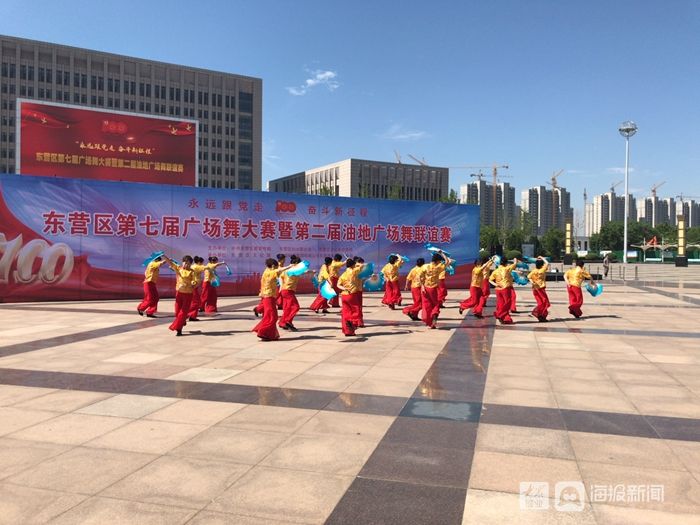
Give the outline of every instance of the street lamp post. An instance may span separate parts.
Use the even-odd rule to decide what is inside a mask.
[[[637,125],[632,121],[625,121],[620,126],[618,132],[625,138],[626,144],[625,173],[625,177],[624,181],[625,185],[625,210],[623,244],[623,263],[627,264],[628,229],[629,211],[629,186],[628,182],[629,178],[629,138],[633,136],[637,131]]]

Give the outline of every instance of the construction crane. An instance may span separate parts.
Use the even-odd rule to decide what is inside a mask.
[[[666,183],[666,181],[663,181],[651,187],[651,194],[653,199],[656,199],[657,195],[656,190],[660,187]]]
[[[425,159],[420,160],[414,156],[410,154],[408,154],[408,156],[422,166],[428,166],[428,165],[425,161]]]
[[[561,169],[557,172],[553,173],[551,180],[549,183],[552,187],[552,227],[557,227],[556,220],[556,214],[557,208],[555,200],[557,196],[557,191],[556,191],[559,187],[557,181],[558,177],[562,175],[565,169]]]
[[[681,206],[683,206],[685,200],[688,199],[700,199],[700,196],[686,195],[682,194],[676,195],[676,199],[680,200]]]
[[[614,193],[616,187],[620,185],[620,184],[624,182],[624,178],[623,180],[619,181],[618,182],[611,185],[610,190],[611,193]]]
[[[509,166],[505,164],[501,165],[495,163],[489,166],[453,166],[448,169],[488,169],[492,170],[492,174],[493,188],[492,186],[493,196],[492,200],[493,204],[493,222],[494,227],[498,227],[498,214],[497,191],[497,186],[499,177],[498,173],[498,169],[509,169]],[[478,175],[474,174],[469,175],[476,177],[480,182],[484,176],[480,173]],[[500,178],[510,178],[512,177],[501,175]]]
[[[477,178],[477,179],[479,182],[483,181],[484,175],[480,170],[478,173],[472,173],[471,172],[470,177]]]
[[[400,155],[398,151],[395,149],[394,148],[394,152],[396,160],[398,164],[402,164],[402,160]]]

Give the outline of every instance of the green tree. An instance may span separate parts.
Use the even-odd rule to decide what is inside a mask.
[[[565,235],[563,231],[557,228],[551,228],[543,235],[541,240],[542,246],[550,257],[557,259],[559,259],[564,248],[565,239]]]
[[[482,226],[480,230],[480,247],[490,253],[494,252],[497,245],[501,244],[498,231],[495,227],[491,226]]]
[[[686,236],[686,244],[700,244],[700,227],[696,226],[697,227],[692,227],[687,229]]]
[[[459,203],[459,197],[457,193],[454,189],[450,189],[449,193],[447,196],[440,199],[441,202],[450,203]]]
[[[513,229],[506,232],[504,246],[505,250],[513,250],[522,251],[522,245],[525,239],[525,235],[523,231],[519,229]]]
[[[662,240],[668,243],[673,243],[677,242],[677,228],[668,224],[661,224],[656,227],[657,240],[661,244]]]
[[[394,182],[388,189],[387,199],[392,200],[400,200],[402,197],[402,187],[400,183]]]
[[[335,190],[329,187],[324,184],[324,185],[320,187],[318,195],[325,196],[335,196]]]

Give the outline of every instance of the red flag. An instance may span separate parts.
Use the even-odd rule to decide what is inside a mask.
[[[21,111],[22,126],[26,123],[35,123],[43,125],[47,127],[60,128],[70,128],[70,122],[65,121],[58,119],[47,113],[33,109],[23,107]]]
[[[196,128],[195,124],[188,122],[174,122],[169,124],[158,126],[151,129],[150,132],[158,133],[162,133],[174,136],[183,136],[192,135],[196,133]]]

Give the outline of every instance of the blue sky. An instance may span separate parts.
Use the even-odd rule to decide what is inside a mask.
[[[700,195],[700,132],[693,127],[700,119],[700,2],[692,0],[492,1],[421,1],[357,0],[353,2],[304,0],[212,1],[130,1],[113,2],[0,0],[1,31],[6,34],[260,77],[264,83],[264,144],[263,185],[267,180],[349,157],[393,161],[395,149],[409,162],[408,153],[439,166],[510,164],[508,181],[519,190],[548,181],[554,171],[565,170],[558,182],[571,191],[574,206],[581,209],[584,186],[590,195],[607,191],[611,183],[623,179],[624,141],[616,131],[621,122],[632,118],[640,128],[631,142],[631,189],[639,196],[648,195],[652,184],[667,181],[659,190],[660,196]],[[473,170],[451,170],[451,186],[457,189]]]

